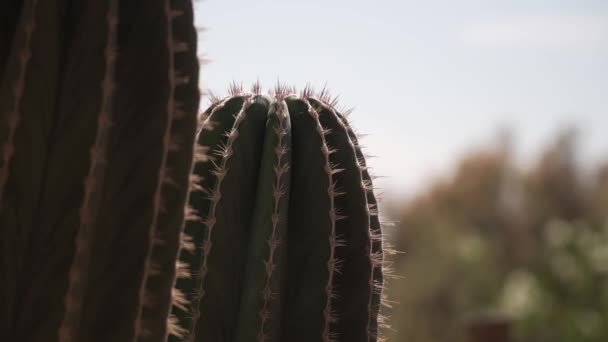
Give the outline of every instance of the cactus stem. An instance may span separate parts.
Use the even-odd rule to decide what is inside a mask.
[[[108,142],[109,130],[111,125],[114,66],[116,56],[115,52],[118,17],[118,5],[116,0],[108,1],[108,10],[106,14],[107,32],[107,39],[104,51],[105,63],[104,75],[101,85],[101,103],[98,115],[98,122],[96,135],[94,143],[90,150],[90,164],[88,173],[84,181],[84,190],[83,199],[80,209],[80,225],[75,237],[75,252],[68,277],[68,289],[65,296],[65,307],[64,316],[58,331],[59,342],[66,342],[79,340],[78,332],[87,278],[86,275],[89,265],[91,246],[95,237],[96,226],[94,217],[99,205],[101,194],[100,189],[103,183],[104,173],[107,162],[105,156]]]
[[[7,115],[8,127],[7,139],[2,146],[1,152],[2,154],[2,163],[0,169],[0,209],[3,205],[3,199],[4,187],[8,180],[10,172],[10,165],[15,149],[13,141],[20,121],[21,109],[21,103],[25,85],[25,81],[31,56],[31,46],[32,36],[36,26],[36,11],[39,0],[31,0],[31,11],[27,20],[24,26],[25,35],[22,49],[19,53],[19,68],[17,73],[17,77],[15,81],[13,106]]]

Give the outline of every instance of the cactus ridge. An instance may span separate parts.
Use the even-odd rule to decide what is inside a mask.
[[[222,184],[228,172],[227,164],[230,158],[234,154],[233,145],[239,136],[239,127],[245,117],[246,111],[251,103],[251,98],[247,96],[244,100],[241,108],[235,116],[234,127],[225,133],[228,139],[225,144],[216,151],[217,155],[221,157],[220,163],[211,162],[215,165],[213,173],[216,178],[216,182],[214,187],[210,192],[210,196],[211,204],[209,209],[209,213],[204,219],[204,223],[206,230],[206,235],[202,246],[203,252],[200,270],[200,279],[198,289],[196,293],[198,302],[203,301],[205,294],[205,279],[209,270],[208,265],[209,258],[213,245],[213,231],[217,221],[216,212],[220,201],[222,197]],[[200,311],[196,310],[193,315],[193,333],[188,340],[195,340],[196,323],[199,321]]]
[[[199,293],[196,289],[200,287],[200,280],[203,254],[203,242],[207,231],[204,220],[212,204],[211,195],[217,181],[215,174],[218,166],[218,160],[221,155],[221,146],[225,144],[227,139],[226,132],[230,130],[234,124],[235,118],[234,114],[244,105],[241,97],[217,103],[200,115],[195,150],[197,151],[191,177],[191,190],[187,209],[189,213],[184,231],[182,235],[182,247],[180,253],[180,259],[187,267],[191,276],[177,279],[175,287],[186,296],[187,301],[191,303],[196,301]],[[194,318],[200,315],[197,307],[189,305],[185,308],[173,305],[171,325],[171,339],[182,338],[189,336],[192,330]],[[228,115],[218,115],[224,111],[228,111]]]
[[[325,287],[325,304],[323,310],[324,322],[322,336],[322,342],[334,341],[337,335],[330,332],[330,325],[337,320],[336,314],[333,310],[332,304],[333,298],[338,295],[334,292],[334,275],[336,272],[336,257],[335,255],[337,243],[336,231],[337,211],[335,206],[336,188],[332,175],[337,171],[331,167],[330,154],[332,151],[327,143],[326,136],[332,132],[324,129],[319,120],[319,113],[311,104],[312,99],[305,99],[308,114],[314,119],[316,127],[316,132],[321,143],[321,152],[323,156],[324,162],[323,170],[328,178],[327,193],[329,200],[328,214],[330,222],[330,226],[328,239],[329,247],[329,255],[327,261],[327,281]]]
[[[315,92],[310,86],[298,93],[294,88],[280,85],[264,96],[258,82],[248,93],[240,84],[232,84],[226,97],[213,96],[211,107],[200,116],[196,150],[202,151],[194,166],[194,183],[189,202],[190,217],[184,233],[186,243],[194,247],[180,250],[180,268],[190,276],[176,281],[176,292],[184,295],[173,305],[171,320],[176,327],[169,341],[323,341],[378,342],[378,327],[382,320],[379,312],[382,296],[383,274],[382,233],[372,181],[356,136],[346,120],[346,113],[336,109],[337,101],[327,90]]]
[[[91,257],[90,253],[91,249],[90,245],[94,242],[96,226],[96,216],[99,209],[102,193],[105,169],[107,164],[107,149],[110,130],[113,119],[112,103],[114,76],[114,66],[116,58],[116,31],[118,23],[118,2],[114,0],[108,2],[105,18],[107,27],[106,42],[104,52],[105,68],[100,88],[101,92],[101,102],[99,112],[97,116],[97,130],[94,142],[90,150],[91,159],[88,172],[84,181],[84,194],[80,210],[80,224],[75,239],[75,254],[68,276],[68,287],[65,299],[65,312],[61,325],[58,330],[59,342],[69,342],[78,340],[78,330],[86,285],[88,279],[87,272]]]
[[[175,49],[176,45],[173,34],[173,13],[179,15],[179,10],[174,11],[170,0],[165,0],[163,4],[164,17],[166,30],[164,39],[166,46],[168,93],[166,100],[166,124],[162,136],[161,159],[158,171],[156,188],[153,195],[153,215],[148,234],[148,247],[145,255],[142,279],[138,292],[140,304],[135,319],[135,330],[133,342],[141,341],[150,332],[146,330],[144,319],[144,307],[148,306],[153,308],[155,299],[153,292],[148,289],[148,281],[150,277],[162,275],[161,266],[154,264],[153,256],[155,247],[164,243],[158,231],[159,217],[163,208],[163,187],[169,185],[173,182],[167,166],[167,156],[172,138],[172,121],[176,119],[175,88],[181,84],[187,84],[177,74],[174,59],[174,54],[180,52]],[[175,301],[172,301],[172,305],[181,305]],[[186,45],[183,51],[188,51]]]
[[[256,187],[254,211],[251,222],[251,235],[248,239],[244,283],[248,285],[241,288],[241,298],[235,337],[235,341],[265,341],[278,339],[278,331],[273,327],[280,316],[281,288],[281,273],[276,271],[283,267],[284,259],[281,249],[285,243],[286,215],[289,197],[290,163],[291,156],[290,123],[286,105],[283,100],[271,104],[269,99],[263,96],[254,96],[261,104],[265,118],[264,138]]]
[[[374,318],[371,306],[371,299],[373,290],[372,281],[372,270],[374,266],[371,254],[372,235],[369,228],[370,220],[365,188],[362,181],[362,175],[357,163],[355,148],[349,136],[345,125],[332,108],[318,101],[312,100],[322,113],[322,123],[333,133],[328,135],[328,139],[336,148],[336,153],[332,154],[334,163],[343,167],[343,172],[335,175],[336,182],[342,189],[348,189],[348,195],[337,198],[337,206],[349,213],[338,225],[338,231],[349,244],[339,250],[340,259],[345,261],[342,267],[342,271],[338,276],[336,287],[341,288],[342,300],[337,303],[339,312],[343,313],[335,327],[341,337],[345,340],[355,340],[357,335],[365,334]],[[354,314],[356,312],[368,312],[367,316]]]
[[[371,173],[367,165],[363,149],[359,142],[359,138],[360,134],[356,134],[354,130],[346,118],[349,112],[344,114],[338,114],[346,129],[355,150],[358,165],[361,172],[363,181],[361,186],[365,189],[368,205],[368,211],[370,214],[370,227],[372,243],[371,247],[373,266],[373,293],[370,304],[371,311],[371,315],[377,317],[377,320],[371,320],[368,329],[370,336],[374,337],[381,341],[386,339],[380,335],[380,329],[388,330],[391,328],[388,322],[388,318],[381,313],[382,306],[391,307],[390,301],[383,290],[385,279],[393,277],[392,270],[384,257],[385,253],[391,254],[398,253],[384,241],[382,232],[383,228],[387,226],[381,222],[378,210],[378,201],[374,193]]]
[[[274,135],[277,140],[274,150],[274,156],[275,158],[273,170],[274,176],[276,180],[272,188],[272,195],[273,199],[271,221],[271,231],[269,239],[267,240],[268,250],[268,256],[264,263],[266,270],[266,277],[264,287],[262,292],[263,300],[263,304],[258,314],[262,320],[257,337],[258,342],[265,342],[269,337],[267,331],[267,326],[270,316],[271,301],[278,295],[273,287],[273,272],[277,267],[277,261],[275,255],[280,244],[279,234],[281,234],[279,224],[281,217],[281,210],[284,205],[281,203],[287,199],[287,185],[285,184],[289,169],[289,162],[284,159],[289,158],[287,142],[289,130],[287,123],[288,118],[286,104],[282,100],[278,105],[276,117],[278,120],[278,124],[274,125]]]

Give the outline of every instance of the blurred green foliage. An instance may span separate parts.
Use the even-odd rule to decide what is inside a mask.
[[[476,317],[490,316],[507,317],[512,321],[513,342],[583,342],[608,341],[608,165],[590,170],[580,167],[577,161],[576,135],[570,130],[561,134],[530,167],[524,168],[515,163],[508,144],[502,144],[473,153],[463,159],[451,179],[438,180],[422,194],[398,208],[399,231],[392,242],[404,253],[394,257],[396,273],[404,277],[391,281],[389,289],[391,296],[401,303],[392,311],[394,332],[390,341],[441,342],[468,341],[465,327]]]

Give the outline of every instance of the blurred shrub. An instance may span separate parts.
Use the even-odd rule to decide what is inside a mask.
[[[402,303],[392,312],[394,329],[392,341],[436,342],[465,342],[464,327],[468,320],[481,312],[507,315],[513,319],[515,341],[525,342],[583,342],[608,341],[608,227],[606,214],[608,209],[608,167],[601,167],[590,175],[583,174],[576,162],[576,135],[569,131],[561,134],[542,154],[535,165],[527,169],[516,166],[506,145],[473,153],[462,160],[452,178],[437,181],[424,193],[400,207],[400,231],[393,242],[403,253],[395,261],[397,271],[404,278],[392,282],[389,292]]]

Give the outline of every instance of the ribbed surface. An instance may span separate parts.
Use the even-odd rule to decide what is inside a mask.
[[[173,307],[174,324],[180,327],[170,341],[266,341],[373,342],[377,340],[379,297],[382,284],[381,231],[376,219],[374,196],[358,143],[343,116],[336,111],[326,93],[316,94],[309,90],[297,95],[287,88],[279,86],[269,95],[260,95],[257,84],[250,94],[233,85],[230,97],[216,101],[204,115],[205,119],[198,137],[200,155],[195,167],[198,190],[190,196],[191,218],[186,227],[187,239],[196,248],[182,250],[179,263],[188,269],[189,278],[177,280],[176,289],[186,300]]]
[[[0,18],[9,18],[0,24],[0,87],[0,283],[0,341],[165,341],[179,246],[190,182],[199,97],[198,88],[198,64],[192,6],[189,0],[93,0],[71,1],[9,0],[0,7]]]

